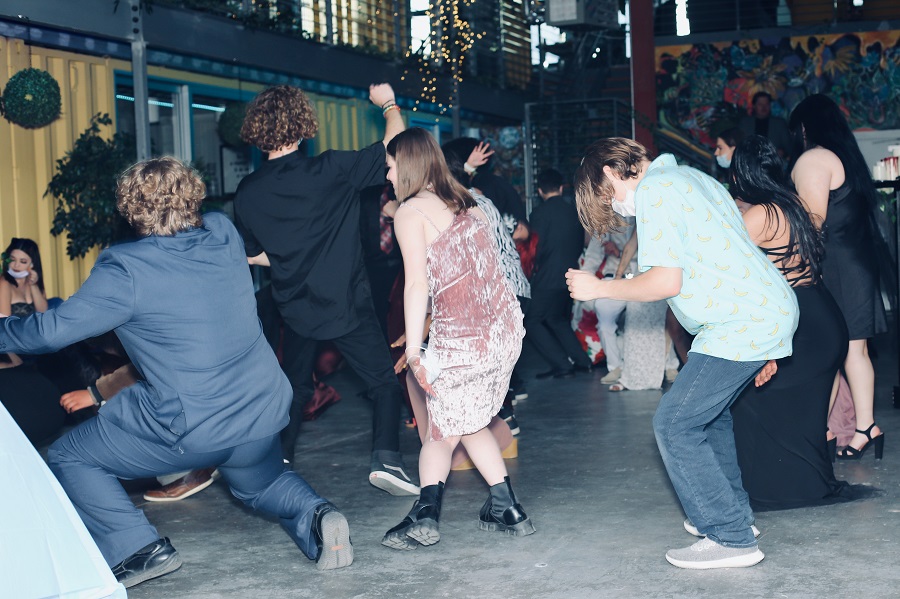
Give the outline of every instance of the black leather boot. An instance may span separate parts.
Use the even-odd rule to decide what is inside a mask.
[[[433,545],[440,540],[438,525],[444,488],[444,481],[437,484],[422,487],[419,498],[414,504],[408,515],[399,524],[388,531],[383,538],[382,544],[395,549],[406,550],[416,549],[418,545]]]
[[[490,487],[490,495],[481,510],[479,526],[482,530],[503,532],[513,536],[526,536],[535,533],[535,527],[518,502],[514,493],[508,475],[503,482]]]

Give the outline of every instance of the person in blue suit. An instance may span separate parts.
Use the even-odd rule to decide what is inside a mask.
[[[12,317],[0,321],[0,352],[46,353],[113,329],[144,380],[121,391],[101,407],[97,418],[86,421],[51,445],[47,460],[119,581],[128,587],[179,569],[182,560],[167,538],[162,538],[140,510],[135,507],[117,479],[147,478],[170,472],[217,465],[233,494],[247,505],[276,516],[298,546],[322,571],[350,565],[353,555],[346,518],[283,463],[278,435],[287,422],[293,392],[262,332],[243,243],[235,227],[221,214],[199,214],[206,189],[197,173],[174,158],[164,157],[137,163],[118,180],[117,208],[138,233],[140,239],[103,250],[83,287],[56,309],[24,318]]]

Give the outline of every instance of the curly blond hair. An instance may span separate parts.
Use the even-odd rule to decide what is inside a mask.
[[[298,88],[286,85],[281,85],[266,89],[255,97],[249,104],[241,130],[241,138],[264,152],[272,152],[316,135],[318,128],[318,123],[315,108],[303,91]]]
[[[159,157],[139,162],[131,167],[120,176],[116,193],[118,210],[140,236],[156,235],[171,236],[202,224],[200,207],[206,195],[206,187],[198,173],[192,168],[173,157]]]
[[[641,165],[644,160],[650,160],[650,156],[646,148],[638,142],[625,138],[605,138],[595,142],[589,146],[575,174],[574,181],[578,214],[584,228],[593,236],[599,236],[612,229],[619,228],[625,224],[622,218],[612,210],[611,200],[614,196],[614,187],[602,169],[607,166],[623,180],[637,177]]]

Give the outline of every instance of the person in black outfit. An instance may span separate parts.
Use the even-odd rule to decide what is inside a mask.
[[[590,372],[593,365],[579,343],[570,324],[572,301],[567,288],[565,276],[568,268],[577,268],[579,258],[584,248],[584,235],[575,206],[563,198],[563,177],[557,170],[549,169],[540,173],[537,181],[538,192],[543,201],[531,214],[531,231],[538,237],[531,282],[532,298],[525,320],[527,336],[539,353],[551,366],[551,370],[538,374],[538,378],[561,378],[573,375],[576,370]]]
[[[799,198],[788,181],[775,146],[763,136],[753,135],[737,145],[732,166],[735,195],[750,206],[743,216],[749,236],[782,273],[795,292],[799,308],[799,322],[793,337],[793,355],[778,360],[778,373],[766,386],[747,386],[732,407],[735,446],[743,484],[754,509],[785,509],[853,499],[852,489],[846,483],[836,480],[832,465],[833,448],[829,448],[825,435],[830,397],[834,379],[848,352],[848,330],[840,309],[821,279],[823,249],[821,237]]]
[[[442,147],[446,152],[450,152],[465,159],[464,165],[465,171],[472,177],[468,186],[473,188],[493,202],[514,240],[524,240],[528,238],[529,232],[524,205],[518,192],[508,181],[492,172],[492,158],[493,152],[487,144],[470,137],[461,137],[446,143]],[[474,157],[479,157],[478,163],[469,164]]]
[[[367,386],[367,395],[374,401],[373,446],[369,483],[394,495],[417,495],[419,490],[406,473],[399,450],[399,428],[402,394],[374,308],[360,241],[360,190],[385,183],[385,145],[404,127],[392,88],[386,84],[370,86],[370,100],[382,109],[386,122],[385,139],[359,151],[328,151],[311,158],[298,151],[300,141],[314,137],[319,125],[312,105],[301,89],[281,85],[264,90],[250,103],[241,132],[243,139],[268,154],[268,160],[239,183],[235,199],[236,219],[250,263],[271,266],[272,294],[284,321],[283,366],[294,391],[289,423],[282,433],[282,448],[286,461],[292,461],[304,404],[314,395],[313,374],[317,343],[331,339]]]
[[[387,341],[392,342],[387,335],[387,322],[390,294],[402,266],[402,259],[398,245],[394,239],[391,219],[383,213],[383,206],[394,199],[392,185],[376,185],[363,190],[360,195],[360,234],[365,268],[370,284],[376,316]]]

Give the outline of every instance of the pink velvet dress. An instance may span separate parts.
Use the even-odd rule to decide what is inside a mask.
[[[442,233],[428,217],[419,211],[440,234],[427,248],[427,272],[432,303],[432,322],[427,351],[437,359],[442,371],[433,384],[434,394],[426,397],[430,424],[429,435],[433,440],[474,433],[487,426],[500,409],[509,387],[510,376],[521,351],[524,336],[523,315],[510,285],[501,270],[496,243],[487,224],[468,212],[459,213]]]

